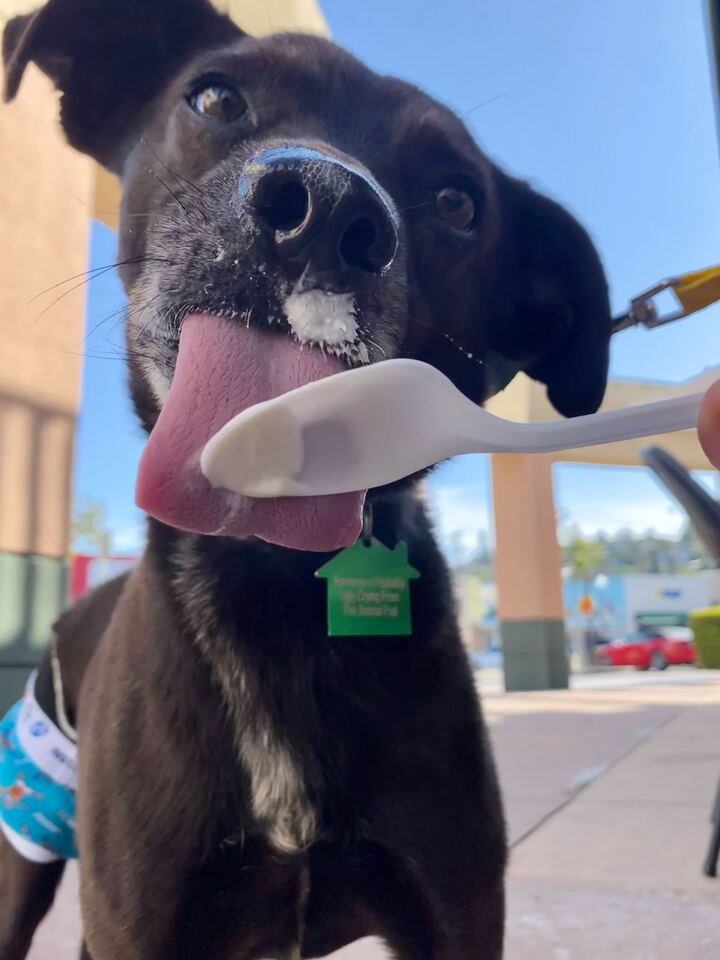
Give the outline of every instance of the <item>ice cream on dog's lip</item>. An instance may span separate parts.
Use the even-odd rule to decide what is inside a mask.
[[[330,551],[351,545],[361,532],[365,491],[316,497],[253,499],[212,487],[200,470],[200,454],[207,441],[226,423],[245,408],[344,369],[340,361],[316,348],[296,341],[283,334],[260,331],[226,319],[204,314],[191,314],[183,322],[176,365],[170,388],[141,458],[136,487],[137,505],[159,521],[188,532],[243,538],[253,536],[275,544],[300,550]]]

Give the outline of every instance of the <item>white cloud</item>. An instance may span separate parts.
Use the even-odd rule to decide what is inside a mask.
[[[651,530],[672,538],[678,535],[687,521],[685,512],[661,483],[649,471],[624,468],[580,466],[562,464],[554,469],[555,498],[559,513],[566,523],[577,525],[585,535],[593,535],[600,531],[613,535],[623,528],[638,534]],[[717,494],[717,476],[709,473],[697,473],[693,477],[713,493]]]
[[[112,550],[114,555],[139,555],[144,549],[146,537],[146,528],[144,523],[140,523],[129,527],[112,530]]]
[[[639,503],[635,501],[624,501],[620,499],[611,499],[599,502],[589,502],[582,507],[576,506],[568,512],[570,521],[579,527],[584,536],[591,536],[599,532],[603,532],[612,535],[625,528],[639,535],[651,529],[662,536],[676,537],[681,531],[686,521],[685,515],[677,508],[668,503],[658,502]]]
[[[608,475],[604,489],[593,488],[566,490],[556,483],[555,492],[556,508],[565,521],[579,527],[584,535],[591,536],[601,531],[611,536],[624,528],[641,535],[651,529],[661,535],[672,537],[678,536],[686,522],[686,515],[664,491],[650,487],[641,492],[634,490],[629,494],[623,488],[622,477]],[[431,487],[428,491],[428,500],[438,536],[445,550],[451,543],[470,553],[476,549],[480,532],[484,532],[490,541],[494,540],[493,521],[489,499],[470,484]]]
[[[427,497],[436,532],[443,548],[452,555],[451,559],[456,562],[475,552],[478,546],[480,534],[490,537],[491,525],[488,505],[479,498],[476,490],[469,486],[438,487],[434,486],[427,490]]]

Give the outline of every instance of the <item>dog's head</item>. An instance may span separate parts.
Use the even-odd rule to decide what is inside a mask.
[[[480,150],[455,114],[405,82],[376,74],[327,40],[304,36],[249,37],[203,0],[50,0],[40,13],[11,21],[5,31],[6,97],[14,97],[28,61],[35,61],[61,90],[61,119],[68,141],[122,177],[119,269],[129,297],[127,337],[132,389],[137,410],[151,436],[140,475],[140,500],[152,512],[173,525],[202,532],[257,536],[291,546],[326,549],[352,541],[357,534],[362,496],[325,497],[308,503],[247,501],[209,489],[198,468],[198,452],[210,435],[243,407],[342,367],[401,356],[417,357],[438,366],[472,399],[481,403],[520,369],[546,384],[550,401],[566,417],[595,411],[602,399],[607,375],[610,316],[605,278],[596,251],[582,227],[560,206],[500,171]]]

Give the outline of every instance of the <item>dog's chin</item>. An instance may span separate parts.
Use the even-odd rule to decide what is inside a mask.
[[[330,551],[351,545],[361,533],[365,491],[322,497],[252,499],[211,486],[200,470],[200,454],[207,441],[235,415],[250,406],[343,369],[341,360],[307,343],[302,344],[286,335],[261,331],[213,315],[193,314],[184,319],[172,381],[166,391],[160,383],[151,384],[161,408],[142,456],[137,479],[136,502],[145,512],[168,525],[191,533],[240,538],[254,537],[284,547],[312,551]]]

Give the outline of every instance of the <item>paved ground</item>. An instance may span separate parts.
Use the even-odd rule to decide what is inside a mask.
[[[502,779],[513,851],[510,872],[507,960],[714,960],[720,957],[720,880],[705,879],[699,871],[709,836],[708,812],[720,771],[720,673],[675,669],[659,675],[624,672],[577,677],[572,691],[501,695],[499,674],[488,670],[479,679]],[[78,932],[74,877],[70,873],[55,908],[36,938],[31,960],[75,960]],[[380,960],[388,955],[378,943],[366,939],[336,954],[335,960]]]
[[[566,694],[511,695],[487,700],[515,846],[511,857],[507,960],[702,960],[720,957],[720,880],[705,879],[700,870],[709,836],[708,812],[720,773],[720,677],[675,674],[639,681],[631,674],[631,686],[620,687],[615,677],[604,690],[597,679]]]

